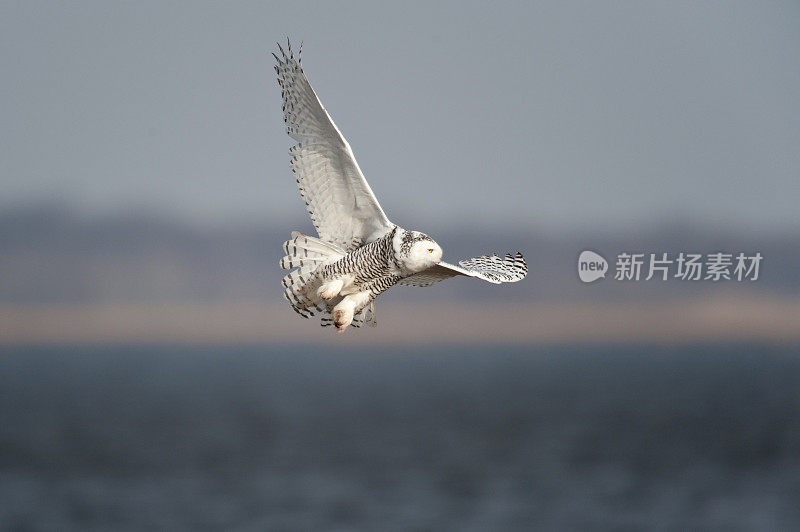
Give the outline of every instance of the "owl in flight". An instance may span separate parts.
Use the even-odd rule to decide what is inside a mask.
[[[282,94],[284,119],[288,135],[298,142],[290,148],[290,166],[319,238],[292,231],[291,238],[282,246],[286,254],[280,261],[280,267],[292,271],[283,278],[284,296],[296,312],[306,318],[322,311],[322,326],[334,325],[340,333],[349,326],[376,325],[374,299],[393,285],[427,286],[456,275],[475,277],[495,284],[520,281],[527,275],[527,266],[522,254],[500,256],[490,255],[462,260],[456,265],[442,261],[442,248],[425,233],[403,229],[388,219],[359,168],[350,146],[336,126],[309,83],[301,66],[301,46],[296,55],[288,42],[286,51],[279,45],[281,57],[273,54],[277,62],[275,68]]]

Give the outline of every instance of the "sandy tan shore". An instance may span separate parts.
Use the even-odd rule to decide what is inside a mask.
[[[285,305],[244,302],[201,304],[178,303],[156,304],[0,305],[0,345],[39,343],[53,344],[152,343],[202,344],[251,343],[380,343],[384,344],[487,343],[651,342],[668,343],[703,341],[749,341],[786,343],[800,341],[800,298],[725,298],[643,304],[621,303],[591,303],[504,305],[495,303],[483,305],[443,304],[430,305],[384,304],[378,308],[378,327],[350,330],[340,335],[329,328],[319,327],[316,319],[302,320]]]

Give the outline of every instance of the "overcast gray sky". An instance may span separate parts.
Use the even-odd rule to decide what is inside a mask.
[[[682,217],[705,224],[761,229],[800,229],[800,5],[796,2],[636,2],[452,3],[160,2],[4,2],[0,3],[0,116],[1,206],[41,202],[63,203],[88,213],[149,209],[201,220],[249,219],[286,220],[287,228],[305,215],[288,166],[278,89],[269,52],[287,36],[304,43],[304,65],[311,82],[353,148],[361,166],[388,215],[403,226],[427,229],[456,224],[553,228],[633,226]]]

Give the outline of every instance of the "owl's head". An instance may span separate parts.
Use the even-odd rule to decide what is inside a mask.
[[[393,247],[396,259],[400,266],[410,272],[419,272],[429,268],[440,262],[442,257],[442,250],[439,245],[428,236],[423,233],[416,231],[409,231],[398,228],[393,239]]]

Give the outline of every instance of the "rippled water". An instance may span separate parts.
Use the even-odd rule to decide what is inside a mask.
[[[347,351],[315,348],[6,348],[0,355],[0,528],[5,530],[282,529],[458,530],[517,529],[661,530],[696,528],[723,530],[799,529],[800,520],[800,348],[713,346],[683,347],[439,348]]]

